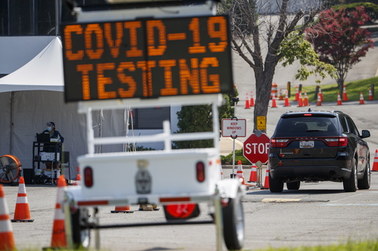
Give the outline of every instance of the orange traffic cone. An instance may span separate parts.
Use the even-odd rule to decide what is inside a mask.
[[[308,93],[304,93],[303,106],[306,106],[304,107],[309,106],[309,102],[307,94]]]
[[[241,183],[244,185],[246,184],[245,182],[243,169],[242,166],[242,162],[239,160],[237,164],[238,164],[238,168],[236,174],[236,178],[241,179]]]
[[[303,104],[302,93],[299,93],[298,100],[298,107],[303,107]]]
[[[285,96],[284,103],[284,107],[290,107],[290,102],[288,97],[288,93],[286,93]]]
[[[368,100],[373,100],[374,99],[372,90],[373,89],[369,88]]]
[[[300,97],[300,94],[298,86],[296,86],[295,100],[296,101],[298,102]]]
[[[5,251],[16,250],[15,242],[11,224],[9,214],[7,203],[5,199],[5,194],[3,189],[3,185],[0,185],[0,251]]]
[[[359,104],[365,104],[364,97],[362,92],[360,92],[360,95]]]
[[[245,101],[245,105],[244,109],[250,109],[250,104],[249,99],[246,99]]]
[[[249,180],[248,182],[257,182],[257,166],[254,164],[252,164],[251,169]]]
[[[266,170],[266,171],[263,187],[260,189],[268,189],[270,188],[269,177],[269,173],[270,171],[268,167]]]
[[[320,96],[320,101],[323,102],[324,100],[323,94],[321,90],[321,88],[319,88],[318,96]]]
[[[19,180],[19,185],[17,199],[15,208],[14,219],[10,220],[13,222],[33,222],[34,220],[35,219],[31,219],[29,206],[27,196],[25,184],[24,177],[21,176]]]
[[[343,101],[348,101],[347,90],[346,92],[346,87],[347,86],[343,85]]]
[[[372,171],[378,171],[378,150],[376,150],[373,163]]]
[[[337,105],[342,105],[342,101],[340,95],[341,94],[338,94],[337,99]]]
[[[63,248],[67,247],[67,243],[66,239],[65,230],[64,213],[63,211],[62,204],[64,197],[64,190],[67,185],[66,182],[64,175],[60,175],[58,179],[58,185],[57,198],[55,208],[53,227],[52,237],[51,242],[51,247],[54,248]]]
[[[272,103],[271,108],[277,108],[277,106],[276,97],[274,96],[272,96]]]
[[[255,102],[253,97],[251,97],[249,102],[249,106],[252,107],[254,107],[255,103]]]
[[[81,180],[81,176],[79,172],[76,176],[75,181],[74,180],[73,185],[80,185]]]
[[[112,213],[134,213],[134,211],[132,211],[129,205],[125,205],[127,206],[116,206],[114,211],[113,209],[111,212]]]
[[[317,99],[316,106],[321,106],[322,104],[322,102],[320,92],[319,92],[317,96]]]

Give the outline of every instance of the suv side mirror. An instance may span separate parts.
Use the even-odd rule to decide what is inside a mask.
[[[362,133],[361,138],[366,138],[370,137],[370,132],[367,130],[362,130]]]

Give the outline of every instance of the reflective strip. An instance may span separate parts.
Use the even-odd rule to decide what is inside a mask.
[[[5,240],[1,238],[5,236],[3,235],[12,234],[12,238],[13,236],[13,232],[11,223],[12,222],[8,219],[0,223],[0,250],[5,250],[3,249],[1,249],[2,244],[4,244],[1,242]],[[15,250],[15,247],[14,249],[4,249],[6,250]],[[7,237],[9,237],[8,235]],[[7,240],[9,240],[8,238]]]
[[[54,216],[54,220],[64,220],[65,218],[65,216],[63,210],[60,208],[56,209],[55,208]]]
[[[0,215],[0,221],[9,220],[10,218],[8,214],[2,214],[4,215]]]
[[[19,204],[27,204],[28,202],[28,201],[27,197],[17,197],[17,199],[16,203]]]
[[[77,202],[78,206],[86,206],[101,205],[108,205],[109,203],[109,201],[107,200],[101,200],[97,201],[79,201]]]
[[[4,205],[2,206],[4,207],[0,206],[0,215],[8,215],[9,213],[8,209],[7,204],[4,198],[0,198],[0,205]]]
[[[25,184],[19,184],[18,194],[26,194],[26,189]]]
[[[61,208],[61,203],[63,203],[64,199],[64,188],[62,187],[63,188],[58,187],[57,196],[57,198],[55,208]]]
[[[159,201],[162,202],[182,202],[191,201],[191,198],[189,197],[170,197],[166,198],[160,198]]]

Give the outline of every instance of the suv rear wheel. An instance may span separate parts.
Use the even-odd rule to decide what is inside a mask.
[[[358,189],[368,189],[370,188],[371,180],[370,160],[369,159],[365,168],[364,175],[361,180],[358,180]]]
[[[344,178],[343,183],[345,193],[346,192],[355,192],[357,189],[357,180],[356,165],[356,161],[353,157],[352,163],[353,161],[353,164],[350,176],[348,178]]]
[[[300,181],[296,181],[294,182],[287,182],[287,189],[290,190],[299,190],[300,186]]]
[[[281,180],[274,178],[271,177],[270,172],[269,175],[269,183],[270,191],[274,193],[278,193],[283,191],[283,182]]]

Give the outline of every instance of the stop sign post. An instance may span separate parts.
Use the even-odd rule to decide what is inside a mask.
[[[266,134],[262,133],[257,133],[249,136],[245,142],[243,144],[243,153],[244,157],[250,161],[251,163],[255,163],[259,162],[263,163],[267,163],[268,159],[268,152],[270,143],[270,139],[269,138]]]

